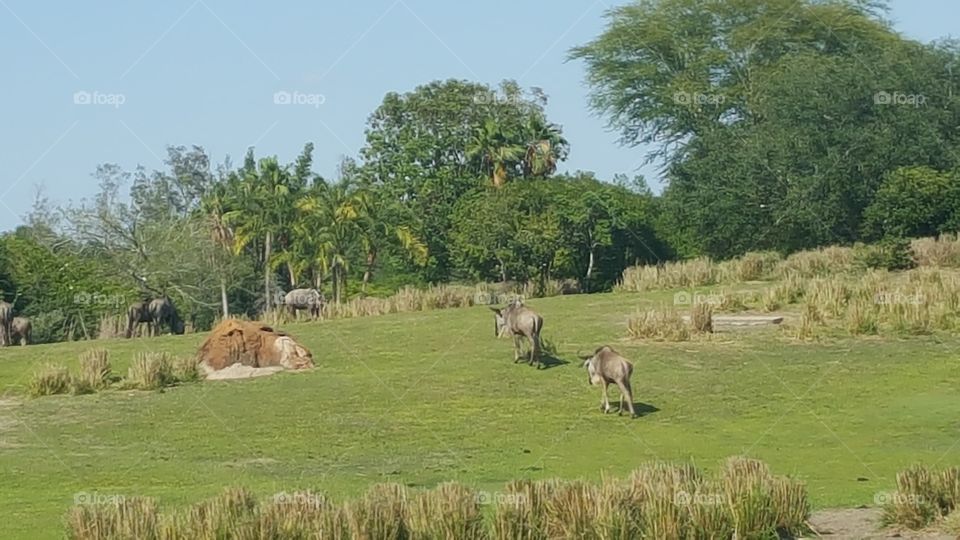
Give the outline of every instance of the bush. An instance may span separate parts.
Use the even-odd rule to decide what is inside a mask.
[[[862,267],[872,269],[903,270],[911,268],[915,265],[909,239],[903,238],[893,238],[884,240],[877,244],[869,245],[858,244],[854,249],[855,259],[858,265]]]
[[[48,395],[62,394],[68,392],[71,387],[71,377],[66,367],[58,364],[45,364],[35,371],[28,383],[28,394],[33,397],[38,397]]]

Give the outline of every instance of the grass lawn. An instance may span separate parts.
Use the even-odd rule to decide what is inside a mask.
[[[876,493],[893,490],[895,472],[914,462],[956,464],[960,446],[960,407],[956,382],[960,337],[945,335],[906,339],[835,339],[811,344],[787,339],[775,328],[715,336],[708,341],[667,344],[624,341],[626,319],[635,308],[670,299],[673,293],[574,295],[529,301],[545,318],[544,337],[556,344],[561,364],[542,371],[512,362],[511,340],[495,340],[492,314],[483,307],[290,325],[285,328],[312,350],[318,369],[251,380],[189,384],[159,392],[108,391],[95,395],[25,398],[25,382],[36,365],[55,360],[76,369],[76,354],[91,347],[108,347],[115,371],[124,372],[135,350],[191,354],[203,339],[201,335],[46,345],[0,351],[0,538],[58,538],[63,536],[63,515],[79,493],[148,495],[170,504],[189,503],[217,493],[226,485],[245,485],[264,495],[309,486],[337,496],[355,495],[377,481],[424,487],[455,479],[491,492],[513,478],[598,478],[602,475],[624,475],[647,459],[690,460],[712,470],[726,456],[742,453],[768,461],[775,473],[792,473],[807,482],[815,507],[873,505]],[[634,398],[645,415],[634,420],[600,413],[600,390],[589,386],[575,354],[608,342],[634,362]]]

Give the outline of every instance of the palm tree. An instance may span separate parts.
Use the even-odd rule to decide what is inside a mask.
[[[404,208],[397,204],[392,204],[375,189],[364,187],[357,193],[360,212],[358,224],[361,244],[365,255],[365,266],[361,289],[365,293],[379,254],[384,245],[392,236],[406,252],[411,255],[418,265],[425,265],[428,253],[427,247],[408,225],[401,224],[404,220],[399,218]]]
[[[350,252],[358,231],[358,225],[362,204],[351,181],[342,180],[333,184],[319,182],[303,197],[295,205],[302,214],[302,230],[315,240],[313,260],[315,264],[329,270],[333,289],[334,301],[339,304],[343,301],[350,267]]]
[[[227,185],[223,183],[216,183],[206,196],[201,199],[200,210],[207,222],[215,246],[222,251],[218,254],[214,254],[214,262],[219,268],[219,274],[222,314],[224,318],[229,317],[229,306],[227,296],[227,277],[223,257],[227,256],[234,244],[234,232],[227,224],[225,219],[228,191]]]
[[[265,311],[272,308],[272,298],[271,275],[276,266],[274,259],[274,240],[282,231],[287,231],[294,217],[292,209],[292,198],[295,194],[291,187],[291,177],[287,167],[280,166],[275,157],[261,159],[255,168],[244,168],[242,177],[237,180],[238,190],[236,208],[223,215],[225,223],[234,227],[234,252],[239,253],[251,243],[263,239],[264,290]]]
[[[558,160],[565,158],[569,145],[556,124],[546,123],[541,116],[536,115],[529,118],[524,128],[526,144],[526,149],[523,161],[523,167],[524,175],[528,177],[544,177],[553,174],[556,170]]]
[[[467,157],[480,160],[480,169],[490,174],[493,185],[498,188],[506,182],[508,175],[508,170],[520,160],[524,153],[524,147],[516,142],[518,138],[509,133],[493,119],[487,119],[482,127],[477,129],[467,149]]]

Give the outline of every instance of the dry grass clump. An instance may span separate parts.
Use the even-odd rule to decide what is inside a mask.
[[[166,352],[154,353],[138,353],[130,366],[124,383],[126,387],[144,390],[156,390],[172,384],[177,380],[173,377],[171,356]]]
[[[628,336],[637,339],[650,339],[662,341],[687,341],[690,337],[690,328],[675,309],[665,306],[655,309],[637,312],[635,316],[629,319],[627,325]]]
[[[607,479],[597,484],[580,481],[512,481],[494,497],[456,483],[444,483],[429,491],[414,493],[397,484],[375,484],[360,498],[338,504],[313,490],[278,494],[268,500],[258,500],[245,488],[229,488],[217,496],[182,509],[161,513],[153,499],[113,498],[107,503],[74,506],[67,515],[67,537],[77,540],[129,538],[163,539],[186,538],[209,540],[225,538],[265,539],[455,539],[476,540],[497,539],[544,540],[550,538],[599,538],[617,540],[640,538],[764,538],[802,534],[809,511],[805,487],[792,479],[772,475],[763,463],[743,458],[731,458],[716,476],[708,478],[692,465],[653,463],[638,468],[627,480]],[[493,511],[485,515],[480,506],[493,503]]]
[[[694,332],[707,333],[713,332],[713,305],[706,303],[701,303],[697,302],[691,307],[690,322],[692,328]]]
[[[937,267],[950,267],[955,268],[960,267],[960,234],[956,233],[951,234],[947,233],[937,237],[913,239],[911,243],[911,250],[914,261],[918,266]]]
[[[719,266],[708,258],[703,257],[685,261],[671,262],[660,265],[654,265],[636,266],[625,269],[620,282],[614,289],[618,292],[641,292],[650,290],[705,286],[717,283],[720,276]]]
[[[66,393],[71,390],[72,383],[72,379],[68,370],[65,366],[57,364],[48,363],[40,366],[32,375],[27,384],[27,393],[32,397],[36,397]]]
[[[118,497],[110,497],[110,502],[95,504],[77,504],[70,509],[67,516],[67,538],[73,540],[109,540],[125,538],[133,538],[151,540],[161,538],[160,516],[156,501],[152,499],[139,497]]]
[[[766,251],[764,252],[749,252],[740,257],[719,263],[720,281],[729,283],[755,281],[770,279],[774,277],[777,268],[783,259],[782,255],[777,252]]]
[[[458,483],[450,482],[439,485],[433,490],[421,493],[414,498],[410,506],[409,519],[412,538],[435,539],[454,538],[468,540],[483,540],[487,537],[485,524],[481,510],[478,493]]]
[[[777,277],[784,278],[794,275],[805,278],[821,277],[850,272],[856,266],[853,248],[832,246],[815,250],[797,252],[787,257],[777,268]]]
[[[111,382],[112,373],[108,351],[102,348],[87,350],[79,355],[79,374],[73,379],[74,389],[74,393],[87,393],[87,391],[95,391],[103,389],[109,386]]]
[[[938,471],[921,465],[916,465],[898,473],[896,480],[897,490],[892,493],[878,494],[878,500],[883,503],[883,522],[888,525],[896,524],[912,529],[922,529],[937,521],[950,517],[951,523],[958,518],[952,517],[960,505],[960,469],[953,467]]]
[[[175,381],[184,382],[200,381],[201,377],[196,358],[189,356],[178,356],[171,361],[171,375]]]

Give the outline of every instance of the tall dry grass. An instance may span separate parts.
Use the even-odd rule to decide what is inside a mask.
[[[544,540],[552,538],[595,538],[617,540],[640,538],[767,538],[802,533],[810,510],[804,485],[794,480],[772,474],[763,463],[743,458],[731,458],[715,476],[708,477],[693,466],[653,463],[638,468],[627,479],[606,479],[598,483],[556,480],[511,482],[491,500],[490,494],[482,494],[457,483],[444,483],[429,491],[414,492],[395,484],[375,485],[359,498],[338,503],[315,491],[286,492],[261,501],[245,488],[230,488],[217,496],[180,510],[171,509],[161,512],[153,499],[125,498],[106,504],[78,505],[69,510],[66,522],[68,539],[83,540],[126,538],[170,539],[179,538],[201,539],[242,538],[257,539],[322,538],[326,539],[509,540]],[[493,503],[492,512],[482,512],[482,504]]]
[[[945,267],[956,268],[960,267],[960,234],[955,233],[951,234],[944,234],[935,238],[920,238],[911,240],[911,249],[914,261],[919,267]]]
[[[915,465],[898,473],[896,479],[896,492],[878,494],[877,498],[883,505],[883,522],[888,525],[895,524],[912,529],[922,529],[938,521],[943,520],[956,513],[960,504],[960,468],[953,467],[937,470],[921,465]]]

